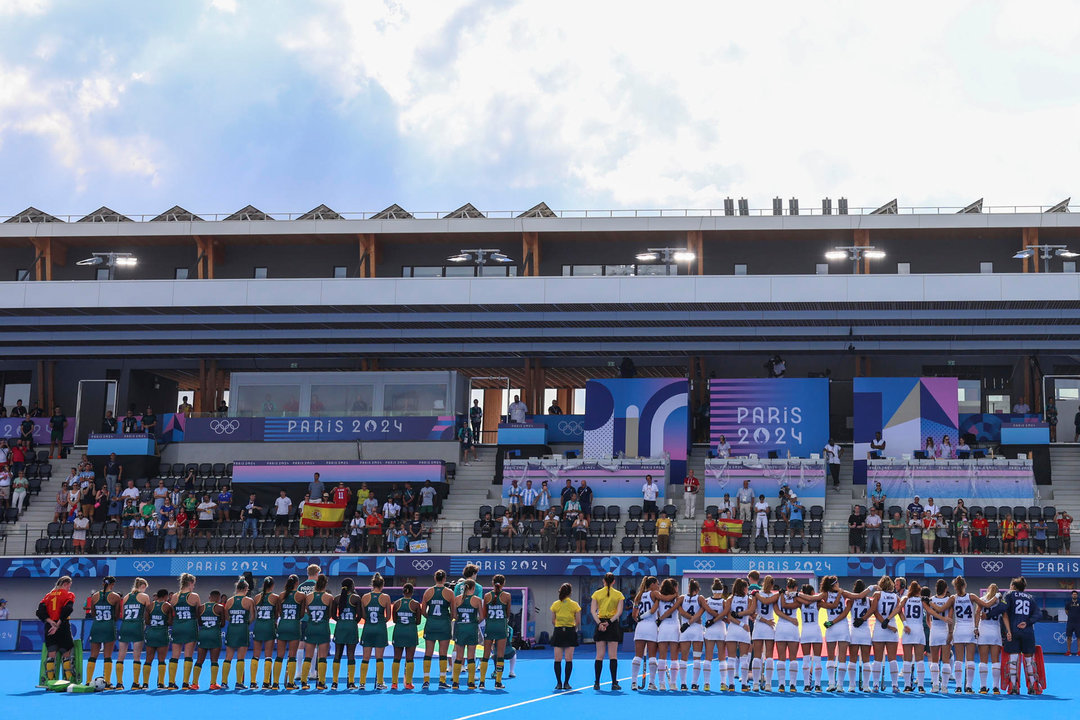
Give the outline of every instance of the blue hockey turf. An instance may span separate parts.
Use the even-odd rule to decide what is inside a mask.
[[[506,680],[507,690],[495,691],[489,678],[485,691],[376,691],[278,692],[267,691],[111,692],[81,695],[50,693],[35,687],[39,663],[38,656],[21,653],[0,654],[0,698],[6,714],[30,711],[112,717],[141,717],[182,714],[186,717],[286,717],[312,712],[313,705],[330,717],[363,711],[386,712],[402,708],[412,716],[465,720],[476,718],[527,720],[557,717],[622,716],[648,717],[677,711],[693,714],[722,711],[743,714],[782,711],[833,715],[854,710],[862,714],[930,711],[932,717],[987,717],[989,713],[1044,718],[1077,718],[1080,712],[1080,658],[1047,657],[1048,690],[1041,696],[844,694],[714,693],[630,692],[630,657],[620,659],[621,693],[610,692],[606,666],[600,693],[592,690],[593,660],[588,651],[575,658],[572,692],[555,693],[550,651],[521,652],[516,669],[516,679]],[[421,666],[417,662],[417,688]]]

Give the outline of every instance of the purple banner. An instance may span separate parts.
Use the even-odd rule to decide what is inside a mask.
[[[51,430],[49,424],[49,417],[43,418],[33,418],[29,419],[34,423],[34,442],[36,446],[49,444],[51,436]],[[0,420],[0,438],[15,439],[21,437],[20,424],[24,418],[5,418]],[[75,417],[67,417],[68,421],[64,431],[63,440],[64,444],[73,444],[75,429]]]
[[[416,417],[261,418],[235,417],[187,419],[183,438],[185,442],[324,442],[347,441],[449,441],[454,439],[455,418],[451,416]]]
[[[320,473],[320,480],[330,488],[339,481],[352,484],[357,482],[378,483],[410,483],[421,484],[429,480],[433,483],[444,482],[445,464],[438,460],[358,460],[350,461],[234,461],[233,484],[254,483],[309,483],[316,472]]]

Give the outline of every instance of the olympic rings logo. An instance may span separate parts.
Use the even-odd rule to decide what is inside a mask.
[[[575,435],[583,434],[583,425],[581,421],[563,420],[558,423],[557,427],[560,432],[570,435]]]
[[[132,563],[133,569],[140,572],[147,572],[151,570],[155,567],[155,562],[152,560],[137,560]]]
[[[703,559],[698,559],[694,561],[694,568],[698,570],[711,570],[715,569],[715,563],[713,560]]]
[[[209,426],[211,431],[218,435],[230,435],[238,430],[240,426],[239,420],[223,420],[215,419],[210,422]]]
[[[1053,638],[1056,642],[1060,644],[1064,644],[1066,639],[1065,633],[1061,632],[1054,632]]]
[[[988,572],[1000,572],[1003,568],[1004,564],[1000,561],[991,561],[987,560],[982,562],[981,565],[982,569]]]
[[[429,560],[413,560],[412,565],[413,569],[417,571],[426,571],[432,569],[433,565],[433,561]]]

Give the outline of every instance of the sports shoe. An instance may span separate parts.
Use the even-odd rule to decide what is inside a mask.
[[[407,690],[413,690],[415,686],[411,683],[405,683],[404,685],[404,689]]]
[[[191,683],[193,684],[186,685],[185,688],[186,689],[193,691],[198,691],[200,688],[198,684]]]
[[[305,681],[300,685],[300,689],[304,691],[306,691],[310,690],[310,685]]]
[[[180,690],[179,686],[175,683],[169,683],[167,687],[168,690]],[[160,684],[159,687],[160,689]]]
[[[443,690],[452,689],[452,685],[441,679],[438,684],[438,689]]]
[[[398,684],[396,681],[391,684],[391,690],[397,690],[398,688]]]
[[[688,690],[688,688],[686,684],[681,684],[680,687],[680,691],[683,692],[687,692]]]
[[[502,690],[505,689],[505,686],[502,682],[496,681],[494,685],[494,689],[498,690]],[[406,686],[407,690],[410,686]]]
[[[381,682],[376,684],[375,689],[375,690],[380,691],[384,691],[388,688],[387,687],[384,683]]]
[[[637,678],[633,679],[632,678],[631,689],[632,691],[636,691],[639,689],[637,684],[636,679]]]
[[[421,686],[423,690],[428,690],[430,687],[430,681],[428,680],[424,680]]]
[[[1001,691],[999,687],[994,687],[993,690],[993,694],[997,695],[1001,694]]]
[[[658,686],[654,683],[649,683],[648,687],[647,689],[652,692],[654,692],[658,691]]]
[[[965,691],[968,694],[975,694],[973,687],[967,687]]]
[[[460,689],[459,683],[455,681],[452,685],[452,689],[456,691]],[[561,689],[561,685],[555,689]]]
[[[708,683],[707,683],[703,685],[703,691],[706,692],[710,692],[710,687]],[[723,685],[721,685],[721,692],[723,689]]]
[[[324,683],[317,683],[315,687],[316,687],[316,690],[321,691],[326,691],[328,686]]]
[[[211,683],[209,686],[209,690],[214,691],[221,690],[222,688],[221,686],[215,683]]]
[[[593,686],[595,691],[600,691],[601,687],[599,681],[595,681]]]
[[[615,692],[616,691],[621,691],[622,688],[618,681],[613,680],[612,683],[611,687],[611,691]]]
[[[913,693],[914,691],[914,687],[912,686],[908,686],[904,688],[902,692],[907,693]]]
[[[689,687],[691,691],[696,692],[700,689],[699,688],[697,684],[693,684]]]
[[[979,692],[979,694],[984,694],[984,695],[989,693],[989,688],[985,686],[982,686]]]
[[[346,688],[346,690],[351,690],[355,691],[357,689],[357,685],[354,683],[347,683]]]
[[[508,676],[508,678],[512,679],[516,678],[516,674],[512,673],[511,672]]]

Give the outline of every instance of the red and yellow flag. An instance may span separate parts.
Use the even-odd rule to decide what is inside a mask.
[[[301,525],[309,527],[337,527],[342,525],[344,521],[345,506],[328,503],[307,502],[304,506],[301,517]]]

